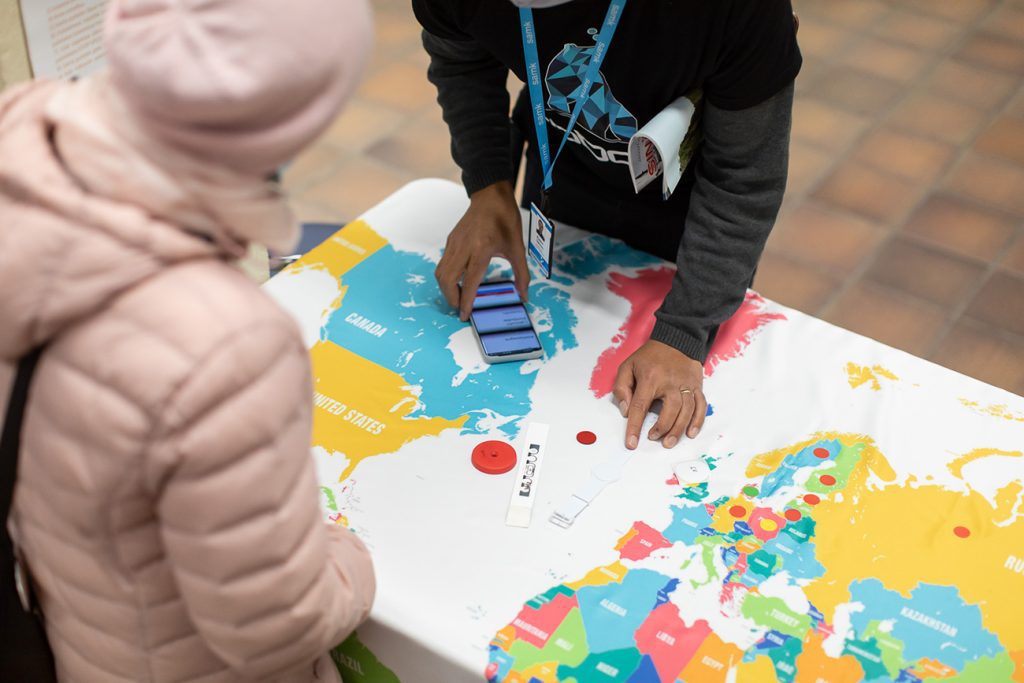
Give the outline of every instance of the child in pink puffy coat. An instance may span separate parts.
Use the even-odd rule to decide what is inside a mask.
[[[33,575],[61,681],[336,681],[340,677],[326,653],[367,617],[376,586],[367,549],[349,531],[323,523],[309,446],[312,388],[308,356],[294,322],[232,264],[252,242],[286,252],[298,231],[282,195],[267,179],[331,122],[362,70],[371,30],[366,0],[113,0],[107,19],[108,69],[74,83],[34,82],[0,96],[0,364],[9,368],[38,345],[46,345],[32,384],[22,435],[20,467],[8,526]]]

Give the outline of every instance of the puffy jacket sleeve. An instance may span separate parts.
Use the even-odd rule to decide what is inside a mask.
[[[156,497],[161,533],[168,559],[192,621],[210,649],[236,672],[248,679],[270,675],[312,662],[347,636],[367,617],[376,588],[370,557],[362,543],[349,531],[324,524],[319,509],[319,497],[309,445],[312,392],[308,356],[295,330],[285,324],[262,324],[237,332],[200,361],[168,402],[147,465],[148,483]]]

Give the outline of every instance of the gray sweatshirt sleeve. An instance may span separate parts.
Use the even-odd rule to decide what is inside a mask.
[[[793,83],[759,105],[736,111],[725,110],[706,103],[703,126],[704,143],[697,158],[696,177],[677,261],[678,269],[671,289],[657,313],[651,339],[670,345],[691,358],[703,362],[707,356],[711,332],[731,316],[741,304],[781,205],[786,183],[793,98]]]
[[[506,85],[508,69],[484,48],[474,41],[450,40],[423,30],[422,43],[430,58],[427,77],[436,86],[443,117],[450,130],[452,157],[461,170],[463,183],[468,195],[501,180],[513,181],[510,141],[509,97]]]

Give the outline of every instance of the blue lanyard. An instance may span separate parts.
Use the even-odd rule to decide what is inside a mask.
[[[552,159],[548,139],[541,71],[536,42],[536,33],[532,10],[528,7],[520,7],[520,15],[523,47],[531,106],[543,173],[543,189],[546,193],[553,184],[552,173],[554,165],[573,129],[589,96],[592,85],[599,75],[600,68],[620,19],[626,0],[611,0],[602,27],[597,36],[594,51],[579,90],[580,95],[577,99],[556,154]]]

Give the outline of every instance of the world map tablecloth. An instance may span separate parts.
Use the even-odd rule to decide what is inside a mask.
[[[334,654],[346,681],[463,681],[645,683],[727,681],[1024,681],[1024,399],[749,294],[741,309],[721,330],[705,369],[709,412],[702,435],[670,451],[646,442],[630,458],[622,479],[607,488],[567,531],[546,519],[606,458],[621,457],[624,423],[609,396],[617,365],[644,341],[674,272],[670,265],[607,238],[562,227],[553,279],[533,278],[529,305],[545,349],[545,359],[494,366],[483,363],[469,326],[452,315],[432,278],[446,234],[467,206],[461,187],[442,181],[418,181],[401,190],[269,282],[265,289],[296,315],[310,349],[315,378],[313,447],[327,520],[351,527],[372,548],[380,590],[371,621]],[[503,439],[520,448],[519,435],[534,420],[552,427],[532,525],[524,530],[503,524],[514,475],[485,476],[470,465],[471,448],[485,439]],[[684,488],[671,473],[674,462],[700,457],[713,469],[709,482]],[[593,445],[576,441],[580,430],[596,434]]]

